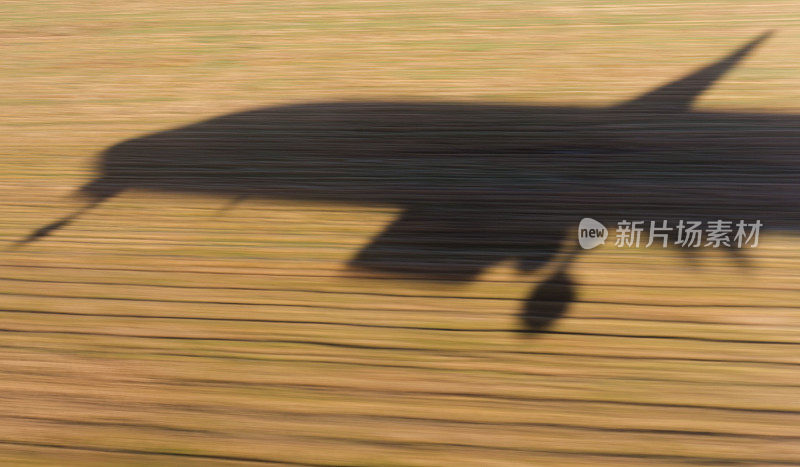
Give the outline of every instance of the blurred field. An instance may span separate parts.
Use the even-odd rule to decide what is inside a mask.
[[[673,251],[602,248],[583,255],[575,269],[580,298],[551,332],[530,338],[517,334],[517,312],[532,288],[556,267],[525,275],[502,263],[471,284],[383,276],[349,271],[343,264],[397,215],[392,206],[249,200],[220,215],[226,199],[133,191],[113,199],[52,236],[0,257],[0,464],[183,465],[266,463],[307,465],[732,464],[800,464],[800,250],[795,236],[770,234],[749,254],[751,269],[718,252],[703,252],[695,264]],[[0,133],[0,238],[5,246],[72,210],[71,191],[92,178],[96,154],[122,140],[224,114],[267,105],[352,99],[470,100],[532,104],[613,105],[705,64],[768,28],[777,34],[701,99],[700,108],[800,114],[800,5],[795,2],[630,2],[524,1],[158,2],[10,2],[0,3],[0,99],[4,113]]]

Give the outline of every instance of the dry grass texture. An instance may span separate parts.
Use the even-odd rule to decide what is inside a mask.
[[[230,200],[213,195],[130,191],[108,201],[67,227],[21,249],[0,252],[0,463],[11,465],[205,465],[261,462],[309,465],[668,465],[684,463],[797,464],[800,460],[800,328],[797,236],[769,232],[748,256],[749,268],[722,252],[702,251],[693,263],[676,251],[601,248],[579,257],[571,272],[580,286],[578,300],[549,333],[533,337],[517,333],[517,313],[531,290],[557,267],[557,260],[531,273],[520,273],[510,261],[495,264],[470,283],[351,270],[346,263],[400,213],[396,206],[287,199],[249,199],[220,214]],[[699,109],[792,115],[800,112],[800,5],[790,1],[768,3],[726,2],[618,3],[559,1],[129,2],[7,2],[0,6],[0,100],[4,105],[0,143],[0,238],[6,246],[75,208],[68,195],[93,178],[97,154],[123,140],[250,108],[307,102],[377,99],[494,102],[599,107],[621,102],[720,56],[767,28],[777,35],[701,97]]]

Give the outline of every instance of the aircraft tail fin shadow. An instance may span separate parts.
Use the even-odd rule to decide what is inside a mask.
[[[713,63],[637,97],[614,108],[621,110],[639,110],[669,112],[684,112],[689,110],[696,100],[726,73],[734,67],[760,44],[771,36],[775,32],[770,30],[763,33],[730,54]]]

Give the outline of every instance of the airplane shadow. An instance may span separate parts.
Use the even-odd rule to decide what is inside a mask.
[[[351,267],[438,279],[470,281],[492,264],[513,259],[521,272],[531,272],[560,260],[555,272],[530,295],[520,316],[522,330],[541,331],[550,328],[578,296],[568,268],[581,251],[576,245],[577,223],[588,216],[612,226],[620,220],[759,220],[769,227],[797,227],[797,192],[798,117],[782,115],[691,111],[692,102],[769,35],[762,35],[720,60],[621,105],[608,109],[556,106],[431,102],[332,102],[269,107],[227,115],[125,141],[106,149],[99,159],[96,179],[79,189],[87,204],[80,211],[35,231],[18,244],[33,241],[64,227],[86,210],[127,189],[205,193],[237,199],[254,198],[284,198],[396,205],[402,214],[350,260]]]

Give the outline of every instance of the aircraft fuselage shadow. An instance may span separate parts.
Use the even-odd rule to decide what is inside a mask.
[[[798,166],[795,155],[800,143],[797,133],[800,116],[689,111],[690,103],[767,36],[752,41],[725,58],[628,103],[608,109],[475,103],[401,102],[331,102],[272,107],[231,114],[125,141],[108,148],[99,159],[96,179],[79,190],[88,201],[85,210],[127,189],[206,193],[233,198],[281,198],[391,204],[401,208],[400,216],[350,261],[352,267],[411,274],[431,279],[472,280],[491,264],[514,259],[522,271],[532,271],[552,262],[559,263],[553,276],[533,292],[521,315],[525,330],[546,330],[578,296],[567,269],[579,252],[575,245],[577,223],[585,216],[613,224],[622,219],[665,220],[759,219],[766,227],[795,228],[800,225],[798,217]],[[20,243],[30,242],[66,225],[83,210],[35,231]]]

